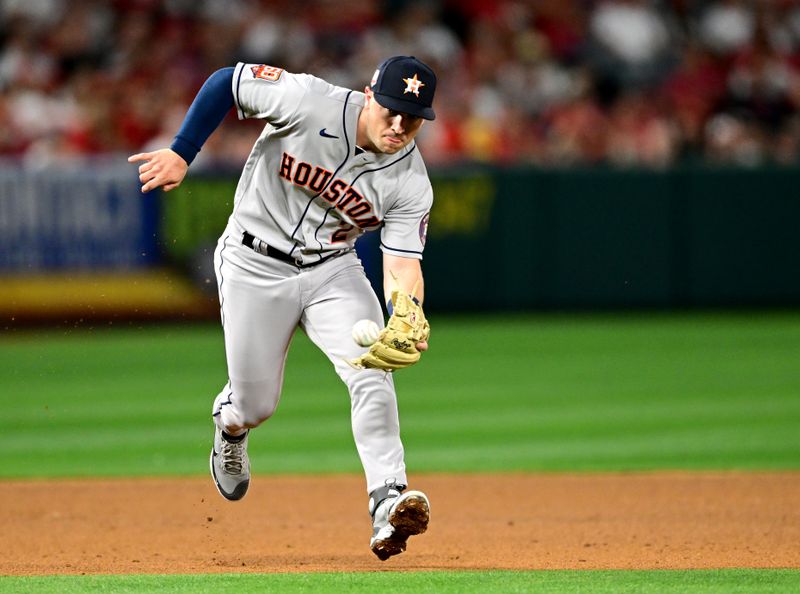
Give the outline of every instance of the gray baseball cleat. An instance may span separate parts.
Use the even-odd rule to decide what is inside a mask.
[[[224,435],[220,429],[216,427],[213,447],[210,456],[210,467],[211,473],[218,490],[222,496],[229,500],[234,501],[242,499],[248,490],[250,479],[250,468],[247,447],[249,431],[241,436],[233,437]]]
[[[426,532],[430,517],[430,504],[425,494],[419,491],[410,491],[402,492],[406,487],[394,486],[386,486],[373,491],[370,496],[369,511],[373,518],[373,535],[370,542],[370,548],[380,560],[385,561],[390,557],[405,551],[408,537]]]

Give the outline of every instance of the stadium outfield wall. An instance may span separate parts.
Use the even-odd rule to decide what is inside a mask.
[[[166,265],[160,238],[160,196],[156,193],[141,195],[134,168],[120,159],[100,159],[45,167],[25,167],[13,162],[0,162],[0,322],[128,318],[202,317],[216,311],[209,299],[181,274]]]
[[[796,168],[727,169],[688,167],[659,171],[596,169],[542,170],[468,167],[432,171],[436,199],[430,221],[425,260],[427,304],[432,311],[578,308],[800,306],[800,233],[796,230],[800,214],[800,171]],[[231,210],[236,174],[191,175],[182,187],[166,195],[141,195],[134,169],[120,160],[33,169],[7,164],[0,165],[0,314],[7,317],[82,315],[212,315],[214,285],[211,261],[213,246]],[[359,240],[359,252],[374,283],[378,283],[379,258],[376,233]]]

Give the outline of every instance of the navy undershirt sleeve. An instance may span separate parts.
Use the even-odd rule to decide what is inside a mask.
[[[196,96],[186,115],[182,124],[170,148],[183,158],[190,165],[210,135],[219,125],[233,106],[234,102],[232,88],[234,67],[227,67],[217,71],[208,78]]]

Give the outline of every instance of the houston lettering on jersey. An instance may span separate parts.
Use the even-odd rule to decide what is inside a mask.
[[[363,229],[377,225],[381,221],[373,214],[373,206],[357,190],[339,178],[334,179],[323,193],[322,192],[333,174],[325,168],[300,161],[284,151],[279,170],[279,176],[299,187],[307,188],[319,195],[341,212],[346,215],[359,227]]]

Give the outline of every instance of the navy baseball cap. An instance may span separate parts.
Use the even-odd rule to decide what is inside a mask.
[[[383,107],[429,120],[435,120],[435,114],[432,106],[436,85],[436,76],[431,68],[413,56],[396,56],[387,59],[380,64],[374,73],[370,86],[378,103]]]

